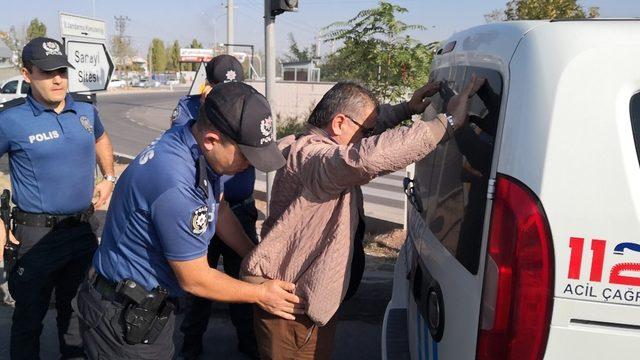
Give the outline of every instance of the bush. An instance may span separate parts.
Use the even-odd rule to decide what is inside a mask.
[[[277,132],[277,138],[279,139],[292,134],[299,134],[305,131],[307,126],[306,120],[301,120],[297,117],[289,116],[284,118],[278,114],[277,119],[277,124],[276,128]]]

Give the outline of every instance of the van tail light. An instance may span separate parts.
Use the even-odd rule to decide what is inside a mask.
[[[554,278],[554,267],[553,250],[549,224],[541,204],[535,194],[517,180],[503,175],[497,176],[490,226],[481,315],[477,349],[477,360],[521,359],[542,359],[546,346],[551,321]]]

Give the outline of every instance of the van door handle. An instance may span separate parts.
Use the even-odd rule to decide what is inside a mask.
[[[423,208],[422,202],[419,196],[417,196],[417,186],[413,179],[406,177],[403,180],[403,186],[404,192],[407,197],[409,201],[419,213],[422,213],[424,209]]]

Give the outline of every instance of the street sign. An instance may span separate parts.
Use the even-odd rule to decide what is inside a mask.
[[[206,83],[206,63],[202,62],[199,67],[197,71],[188,94],[191,95],[199,95],[204,91],[204,87]]]
[[[207,49],[185,48],[180,48],[180,62],[207,62],[211,60],[214,56],[214,49]]]
[[[61,36],[62,38],[71,37],[90,38],[95,39],[106,40],[106,25],[104,21],[65,13],[59,13]]]
[[[66,41],[66,48],[68,61],[75,67],[75,70],[70,68],[68,76],[69,82],[69,92],[95,91],[106,90],[109,81],[114,69],[113,63],[104,44],[76,41]]]

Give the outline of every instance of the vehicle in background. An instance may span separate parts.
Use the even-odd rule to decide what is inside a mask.
[[[5,80],[0,87],[0,103],[6,102],[20,97],[26,97],[30,86],[24,79],[22,75],[18,75]]]
[[[470,125],[457,130],[455,138],[439,145],[430,155],[416,163],[413,179],[405,178],[405,190],[410,201],[408,234],[395,266],[393,292],[383,320],[382,359],[496,360],[631,359],[640,355],[640,125],[640,20],[591,19],[579,21],[566,20],[505,22],[480,26],[452,35],[435,54],[430,78],[444,84],[424,114],[425,121],[444,111],[448,98],[461,91],[473,73],[487,80],[470,101]]]
[[[106,87],[109,89],[115,89],[119,88],[121,89],[126,87],[127,85],[126,81],[112,78],[109,82],[108,86]]]
[[[152,87],[158,87],[160,86],[160,82],[155,80],[145,78],[141,78],[132,81],[132,86],[135,87],[145,88]]]

